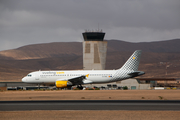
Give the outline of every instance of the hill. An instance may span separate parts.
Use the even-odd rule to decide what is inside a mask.
[[[3,51],[0,51],[0,76],[2,76],[0,79],[1,81],[6,80],[15,80],[15,81],[19,80],[29,72],[36,70],[51,70],[53,69],[62,70],[83,69],[82,47],[82,43],[78,42],[57,42],[53,43],[37,44],[24,46],[16,49]],[[116,69],[122,66],[124,63],[135,50],[141,49],[143,52],[140,65],[138,69],[147,72],[143,77],[174,77],[178,78],[180,73],[180,48],[179,50],[180,43],[180,39],[173,39],[175,40],[170,40],[154,42],[146,42],[134,43],[117,40],[108,40],[107,58],[106,63],[106,69]],[[167,75],[165,74],[167,70]]]
[[[144,42],[134,43],[128,42],[117,40],[112,40],[108,42],[108,50],[111,51],[131,51],[131,52],[136,50],[139,49],[144,51],[145,52],[165,53],[169,53],[174,52],[172,53],[180,52],[179,45],[180,47],[180,39],[175,39],[171,40],[162,41],[150,42]]]
[[[65,42],[60,42],[58,43],[53,43],[37,44],[24,46],[16,49],[3,51],[0,52],[0,59],[16,59],[14,60],[37,59],[47,58],[56,57],[61,57],[65,55],[72,55],[70,56],[77,55],[82,55],[81,50],[82,52],[82,47],[81,43],[75,42],[69,42],[71,43]]]
[[[14,59],[18,60],[33,59],[37,59],[55,57],[60,57],[68,55],[73,56],[77,56],[82,55],[82,43],[78,42],[55,42],[57,43],[53,43],[37,44],[24,46],[16,49],[3,51],[0,51],[0,59]],[[165,53],[179,53],[180,51],[179,47],[180,45],[180,39],[173,39],[175,40],[170,40],[154,42],[146,42],[134,43],[117,40],[109,40],[108,43],[108,52],[115,52],[117,51],[122,52],[126,51],[127,52],[132,52],[138,49],[143,50],[143,52]]]

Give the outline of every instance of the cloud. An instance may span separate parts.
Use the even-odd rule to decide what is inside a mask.
[[[50,0],[52,1],[46,0],[0,0],[0,40],[2,44],[0,46],[0,50],[9,49],[19,47],[23,45],[40,43],[55,42],[59,42],[82,41],[82,33],[86,29],[98,29],[98,26],[103,29],[106,33],[106,39],[118,39],[126,41],[135,42],[143,42],[163,40],[171,39],[176,38],[180,38],[180,23],[179,25],[180,17],[179,11],[180,9],[180,0],[151,0],[147,1],[137,0],[90,0]]]
[[[116,27],[118,28],[113,28],[113,30],[111,30],[111,29],[106,32],[109,34],[106,34],[106,39],[112,39],[121,40],[125,40],[129,42],[142,42],[157,41],[168,40],[178,38],[180,37],[179,35],[180,31],[179,29],[169,30],[162,30],[147,28],[141,27],[137,28],[139,27]],[[116,37],[111,37],[114,36]]]

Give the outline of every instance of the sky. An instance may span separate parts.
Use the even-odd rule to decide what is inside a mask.
[[[86,30],[96,31],[101,29],[106,33],[105,38],[107,40],[115,39],[130,42],[144,42],[159,41],[180,38],[180,0],[0,0],[0,51],[5,50],[17,48],[25,45],[42,43],[61,42],[82,42],[83,40],[82,33]]]

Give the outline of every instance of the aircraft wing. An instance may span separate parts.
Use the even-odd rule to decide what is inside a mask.
[[[83,80],[87,77],[85,76],[78,76],[80,77],[75,77],[67,80],[69,81],[74,85],[76,85],[83,84]]]

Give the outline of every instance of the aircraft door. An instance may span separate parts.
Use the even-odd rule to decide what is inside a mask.
[[[69,79],[70,78],[70,74],[69,73],[66,75],[66,79]]]
[[[39,73],[38,71],[35,75],[35,80],[39,80],[39,76],[40,78]]]

